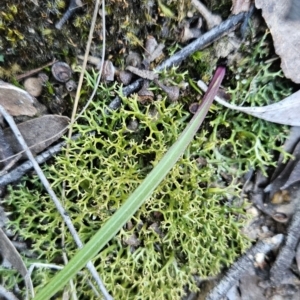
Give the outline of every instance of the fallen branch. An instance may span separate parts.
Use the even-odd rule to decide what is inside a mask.
[[[45,68],[54,64],[57,60],[54,58],[52,61],[46,64],[41,67],[31,70],[23,74],[16,76],[16,80],[19,81],[25,78],[35,74],[41,71]]]
[[[165,69],[170,68],[173,66],[177,66],[188,57],[197,51],[207,46],[218,39],[222,37],[225,33],[230,31],[234,29],[236,25],[242,22],[247,14],[248,13],[240,13],[240,14],[232,16],[223,22],[219,25],[213,28],[179,51],[157,67],[154,71],[161,71]],[[142,87],[143,79],[139,79],[122,89],[123,96],[127,96]],[[118,96],[108,105],[109,109],[114,110],[118,109],[121,105],[121,100]]]
[[[10,144],[7,141],[5,137],[2,129],[0,125],[0,169],[2,166],[2,170],[0,172],[0,179],[3,173],[4,174],[8,170],[19,160],[21,156],[19,155],[16,156],[16,157],[9,159],[7,159],[8,157],[13,156],[13,151]],[[1,162],[3,159],[3,167]]]
[[[227,273],[214,289],[213,288],[206,299],[209,300],[216,300],[220,299],[225,296],[231,287],[236,284],[239,279],[244,275],[249,273],[249,270],[253,270],[255,268],[254,264],[256,255],[259,253],[267,254],[269,252],[279,247],[282,242],[284,238],[283,234],[279,234],[261,241],[260,241],[254,246],[250,249],[236,262],[232,266]]]
[[[284,281],[290,281],[291,279],[295,282],[296,277],[290,269],[292,263],[295,257],[295,253],[299,241],[300,235],[299,227],[300,229],[300,211],[299,196],[295,199],[296,207],[295,212],[293,216],[287,232],[288,232],[284,246],[281,249],[278,255],[274,264],[271,269],[270,274],[271,285],[276,286],[287,283]]]
[[[9,291],[4,287],[1,284],[0,287],[0,294],[1,298],[4,297],[4,299],[9,300],[19,300],[13,293]]]
[[[0,187],[18,181],[24,175],[33,168],[33,163],[29,160],[28,160],[8,173],[0,177]],[[54,156],[61,151],[64,146],[68,143],[64,141],[60,143],[47,149],[47,150],[35,157],[36,160],[39,165],[45,162],[49,159]],[[77,134],[72,137],[73,141],[74,140],[78,139],[80,135],[78,134]]]
[[[67,212],[63,207],[60,202],[60,201],[55,194],[43,172],[34,157],[32,153],[29,149],[26,143],[14,121],[12,117],[5,110],[1,104],[0,107],[0,112],[6,120],[17,139],[20,144],[25,151],[28,158],[31,162],[36,172],[49,195],[53,201],[56,207],[70,231],[71,234],[78,248],[82,248],[83,244],[80,239],[76,230]],[[93,264],[89,261],[86,266],[88,268],[99,287],[106,299],[112,299],[108,292],[106,290],[98,274],[96,269]]]

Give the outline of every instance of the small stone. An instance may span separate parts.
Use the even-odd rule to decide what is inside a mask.
[[[70,67],[67,63],[59,61],[53,64],[51,70],[54,77],[57,81],[65,83],[66,82],[70,79],[72,75],[72,71]]]
[[[25,79],[24,83],[24,87],[27,92],[32,96],[37,97],[41,95],[42,89],[42,82],[40,78],[32,77]]]
[[[124,240],[124,243],[130,246],[132,246],[136,247],[140,245],[140,241],[136,236],[134,233],[133,235],[131,235],[128,239]]]

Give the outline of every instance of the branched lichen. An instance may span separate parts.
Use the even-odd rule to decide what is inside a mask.
[[[260,168],[264,173],[267,166],[275,165],[274,152],[279,151],[284,153],[280,147],[287,136],[288,131],[287,127],[262,120],[233,110],[227,109],[217,104],[211,108],[212,114],[207,118],[211,120],[208,129],[211,133],[210,138],[211,144],[207,149],[203,148],[202,152],[209,150],[213,152],[212,157],[226,161],[231,164],[235,164],[238,171],[245,170],[252,168]],[[291,82],[285,79],[279,67],[276,63],[265,63],[272,56],[272,50],[268,40],[269,34],[267,33],[258,40],[256,38],[251,42],[247,40],[241,47],[241,57],[236,63],[231,65],[227,78],[226,89],[230,103],[242,106],[264,106],[281,100],[290,95],[292,91]],[[209,49],[196,53],[192,57],[195,67],[191,72],[195,72],[205,81],[207,76],[210,77],[212,62],[216,62],[216,58],[209,56]]]
[[[106,286],[115,299],[181,299],[185,289],[198,290],[192,275],[203,277],[216,274],[231,263],[249,246],[249,241],[239,233],[244,221],[242,207],[237,205],[242,175],[251,168],[263,168],[274,164],[273,153],[286,136],[283,127],[214,105],[200,130],[182,157],[147,201],[134,216],[93,260]],[[121,109],[107,114],[105,107],[114,89],[100,85],[97,99],[74,126],[74,130],[81,134],[81,139],[70,141],[68,157],[63,154],[57,157],[54,164],[43,167],[56,192],[60,195],[62,183],[65,182],[65,205],[83,242],[87,242],[115,212],[138,186],[176,140],[185,127],[190,116],[184,105],[179,103],[169,104],[166,99],[158,100],[145,106],[140,104],[136,95],[124,99]],[[10,196],[5,199],[5,206],[12,212],[10,228],[31,244],[32,252],[36,254],[38,261],[61,264],[63,250],[70,259],[76,251],[76,246],[68,232],[64,232],[65,246],[61,245],[61,219],[49,197],[45,195],[37,178],[33,177],[30,182],[22,183],[18,189],[10,187]],[[240,67],[241,78],[252,66],[253,72],[246,78],[246,83],[237,82],[230,92],[236,103],[244,102],[248,105],[266,104],[266,97],[279,100],[290,92],[285,86],[272,83],[280,74],[253,58]],[[79,299],[95,299],[87,282],[88,274],[75,276]],[[44,269],[36,272],[33,279],[37,291],[44,286],[54,274]],[[174,82],[183,80],[186,75],[181,78],[176,75],[179,70],[173,69]],[[131,130],[128,125],[133,120],[139,124],[137,130]],[[93,75],[89,75],[89,83],[93,82]]]
[[[132,219],[95,259],[97,267],[107,287],[116,299],[179,299],[184,293],[184,286],[196,291],[193,273],[204,277],[218,273],[222,267],[232,263],[238,254],[244,251],[248,243],[239,231],[242,223],[237,221],[237,216],[242,210],[226,203],[229,194],[232,198],[237,194],[235,184],[226,186],[214,164],[199,165],[197,158],[199,152],[208,140],[207,132],[203,131],[194,141],[184,155],[150,198],[135,215]],[[124,105],[120,110],[107,115],[103,107],[103,103],[96,102],[80,121],[81,125],[75,125],[75,129],[83,135],[81,139],[70,143],[69,158],[62,155],[57,158],[55,165],[46,168],[48,177],[59,194],[61,183],[66,180],[66,206],[83,242],[88,241],[93,235],[114,213],[137,187],[175,141],[184,128],[189,115],[180,104],[169,104],[164,100],[158,101],[148,106],[141,106],[135,97],[123,99]],[[60,232],[61,220],[52,203],[42,191],[36,178],[30,186],[10,190],[10,196],[7,202],[15,213],[15,219],[11,225],[16,232],[32,242],[32,249],[42,261],[61,262],[61,237]],[[75,253],[76,248],[71,237],[66,233],[65,251],[70,258]],[[140,123],[137,133],[127,129],[128,122],[134,119]],[[82,286],[78,292],[88,293],[89,286]],[[126,241],[134,236],[138,243],[133,245]],[[37,289],[45,284],[39,277]],[[101,97],[105,99],[105,89],[102,88]],[[92,129],[96,134],[89,134]],[[89,293],[89,300],[94,297]],[[44,279],[49,281],[49,275]]]

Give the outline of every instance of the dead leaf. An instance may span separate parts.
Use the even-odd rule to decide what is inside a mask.
[[[28,271],[27,270],[26,266],[23,261],[22,258],[14,246],[9,239],[5,234],[1,228],[0,229],[0,250],[1,256],[5,259],[21,274],[25,281],[26,285],[26,287],[31,289],[32,291],[32,285],[33,287],[30,277],[26,276]]]
[[[153,80],[158,78],[158,74],[155,73],[155,72],[148,70],[143,70],[136,68],[132,66],[128,66],[127,65],[126,70],[131,72],[136,75],[144,79],[150,80],[153,81]]]
[[[232,9],[231,7],[232,14],[239,14],[239,13],[248,11],[250,7],[250,5],[252,1],[250,0],[233,0],[232,3]]]
[[[33,106],[34,100],[32,96],[27,92],[15,86],[0,80],[0,103],[11,116],[18,116],[23,115],[30,116],[34,116],[37,112],[36,108]]]
[[[300,1],[298,0],[291,0],[290,3],[289,9],[287,15],[286,14],[286,19],[291,20],[299,20],[300,18]]]
[[[300,15],[298,2],[293,0],[255,0],[256,7],[262,10],[262,14],[269,28],[273,38],[275,51],[281,58],[281,67],[286,77],[289,78],[296,83],[300,83],[300,71],[299,73],[300,65]],[[299,16],[296,20],[287,17],[291,12]]]
[[[217,96],[215,97],[215,101],[231,109],[243,112],[256,117],[270,122],[287,125],[294,126],[300,126],[300,117],[299,119],[300,111],[300,90],[295,93],[282,100],[281,101],[270,105],[259,107],[242,107],[234,105],[229,103]],[[207,91],[207,87],[203,81],[199,80],[197,84],[203,91]]]
[[[69,123],[69,118],[64,116],[54,115],[46,115],[18,124],[17,126],[29,147],[35,145],[31,150],[34,154],[36,154],[42,151],[55,141],[61,137],[66,130]],[[10,145],[15,154],[23,150],[9,127],[3,131],[5,138]]]
[[[1,162],[3,159],[4,161],[4,163],[0,162],[0,168],[1,168],[3,164],[3,166],[7,166],[11,160],[5,160],[7,158],[13,155],[14,154],[10,146],[7,142],[4,136],[4,134],[2,129],[0,126],[0,158]]]
[[[0,229],[0,251],[3,258],[10,262],[11,265],[24,277],[25,277],[27,273],[27,269],[20,255],[14,246],[5,234],[1,228]]]
[[[161,43],[159,44],[158,44],[154,51],[151,53],[150,54],[148,58],[148,61],[151,62],[153,61],[163,54],[163,51],[162,50],[164,49],[165,45]]]

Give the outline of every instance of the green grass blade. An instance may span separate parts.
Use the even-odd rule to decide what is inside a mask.
[[[118,232],[140,207],[150,196],[155,189],[165,177],[189,145],[204,119],[223,79],[225,74],[225,67],[219,67],[216,72],[208,89],[196,113],[178,139],[172,146],[155,167],[148,175],[143,182],[129,197],[123,205],[103,226],[82,249],[80,249],[77,253],[61,271],[38,293],[34,299],[39,300],[43,300],[48,299],[65,286],[71,278],[87,264],[87,262],[94,258],[98,253]]]

